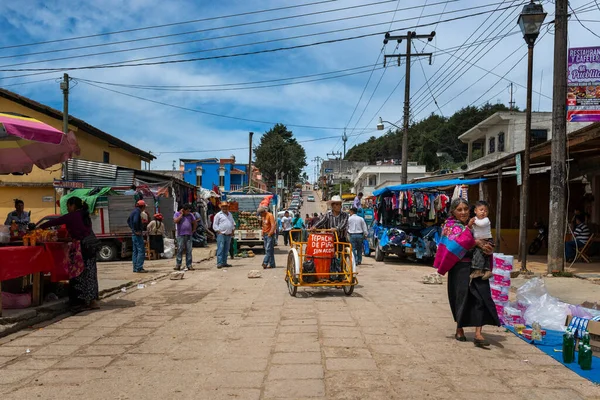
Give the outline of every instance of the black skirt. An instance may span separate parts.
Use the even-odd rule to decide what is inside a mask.
[[[164,243],[162,235],[149,235],[149,246],[151,250],[155,250],[158,255],[164,253]]]
[[[450,307],[455,321],[458,328],[469,327],[477,327],[488,325],[501,326],[495,306],[491,296],[490,285],[489,280],[483,280],[477,277],[470,282],[471,262],[458,262],[448,273],[448,295]]]

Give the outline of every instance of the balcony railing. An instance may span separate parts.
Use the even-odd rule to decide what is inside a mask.
[[[243,185],[231,184],[230,187],[230,192],[239,191],[243,189]]]

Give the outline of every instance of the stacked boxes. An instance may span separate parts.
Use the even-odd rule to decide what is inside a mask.
[[[500,253],[494,253],[492,258],[493,268],[493,276],[490,283],[492,298],[495,304],[498,315],[500,319],[501,323],[513,325],[514,323],[513,311],[511,307],[508,307],[509,296],[509,292],[511,284],[511,279],[510,274],[513,268],[514,257]]]

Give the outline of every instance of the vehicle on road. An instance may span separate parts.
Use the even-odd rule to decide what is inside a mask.
[[[315,197],[312,195],[308,195],[307,197],[307,201],[310,202],[315,202]]]
[[[247,246],[252,248],[256,246],[264,247],[264,243],[260,218],[256,214],[257,209],[263,200],[268,196],[274,196],[270,193],[248,193],[240,192],[238,193],[230,193],[227,197],[228,202],[237,202],[238,211],[232,211],[237,227],[234,234],[237,241],[238,249],[242,246]]]

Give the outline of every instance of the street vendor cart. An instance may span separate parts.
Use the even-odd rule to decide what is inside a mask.
[[[302,234],[293,235],[294,232],[301,233],[301,230],[291,230],[291,248],[288,254],[286,280],[290,296],[296,296],[298,287],[329,287],[342,288],[347,297],[353,293],[354,287],[358,282],[356,277],[357,272],[351,244],[339,241],[337,232],[329,230],[318,230],[312,231],[308,234],[306,242],[293,240],[296,237],[301,238]]]

